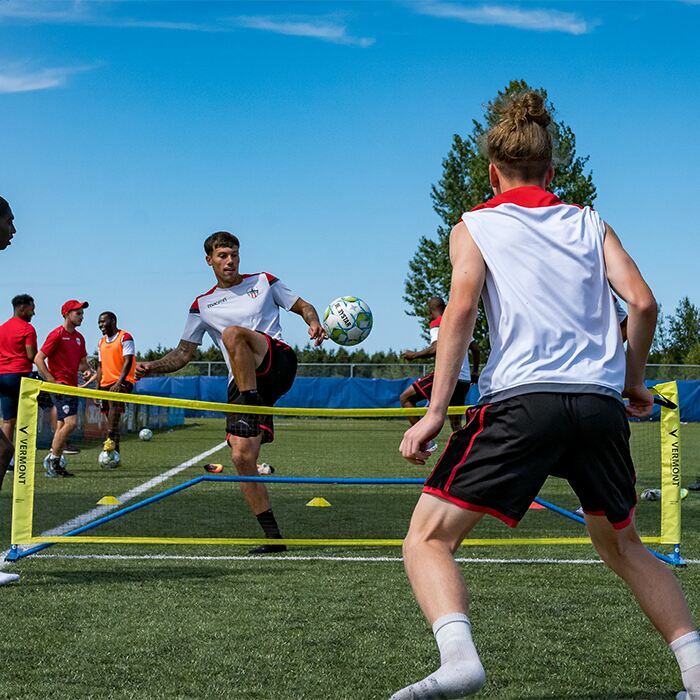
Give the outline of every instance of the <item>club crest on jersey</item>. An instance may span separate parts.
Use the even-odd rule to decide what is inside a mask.
[[[259,295],[259,291],[256,287],[252,287],[246,291],[246,293],[251,299],[255,299]]]

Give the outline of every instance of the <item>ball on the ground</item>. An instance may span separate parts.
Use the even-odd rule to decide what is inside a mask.
[[[119,464],[120,460],[120,456],[118,451],[114,450],[106,451],[104,450],[100,452],[98,458],[98,462],[102,467],[111,468],[115,467]]]
[[[44,458],[43,462],[43,466],[47,471],[49,466],[49,461],[50,455],[48,455]],[[60,467],[65,468],[66,464],[65,456],[61,455],[60,460]]]
[[[369,307],[362,299],[352,296],[344,296],[336,299],[326,308],[323,319],[323,326],[329,338],[339,345],[348,346],[356,345],[367,338],[372,328],[373,322],[373,316]]]
[[[143,441],[150,441],[153,437],[153,433],[150,429],[146,428],[144,428],[140,430],[139,434],[139,438]]]
[[[217,474],[223,472],[223,464],[214,463],[204,464],[204,469],[209,473]]]

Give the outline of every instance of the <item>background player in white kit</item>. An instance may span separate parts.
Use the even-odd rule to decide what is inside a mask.
[[[466,427],[455,433],[425,484],[404,543],[404,563],[416,597],[434,632],[442,663],[435,673],[397,692],[391,699],[457,698],[477,692],[485,682],[484,670],[472,640],[468,611],[469,594],[452,555],[486,512],[515,527],[549,475],[566,478],[581,501],[592,542],[605,563],[628,584],[639,605],[670,646],[678,662],[686,690],[678,695],[679,700],[700,700],[700,640],[676,577],[641,544],[633,519],[636,497],[626,414],[640,418],[650,414],[654,399],[644,385],[644,368],[656,325],[657,306],[651,291],[614,232],[594,210],[565,204],[545,189],[553,179],[550,118],[540,94],[530,91],[511,100],[487,134],[490,182],[496,196],[464,215],[451,233],[452,288],[439,339],[432,402],[425,417],[407,431],[399,449],[408,460],[421,465],[429,457],[424,445],[439,433],[482,297],[489,326],[491,354],[480,378],[481,403],[468,412]],[[626,356],[609,286],[626,301],[628,307]],[[626,410],[621,397],[630,399]]]
[[[196,298],[190,308],[182,338],[177,348],[158,360],[137,364],[137,376],[141,377],[153,372],[173,372],[190,363],[206,332],[221,350],[229,370],[229,403],[257,406],[264,405],[271,406],[291,388],[296,374],[297,361],[295,353],[281,338],[279,309],[283,308],[301,316],[309,327],[309,336],[318,346],[325,336],[315,308],[270,273],[240,274],[239,241],[231,232],[216,232],[204,241],[207,264],[212,267],[217,283],[212,289]],[[274,440],[273,416],[233,413],[227,419],[227,441],[232,450],[232,461],[240,475],[258,476],[257,461],[261,444]],[[281,534],[270,505],[268,492],[264,484],[257,482],[239,484],[247,502],[268,538],[279,539]],[[250,551],[257,554],[284,551],[285,545],[265,544]]]

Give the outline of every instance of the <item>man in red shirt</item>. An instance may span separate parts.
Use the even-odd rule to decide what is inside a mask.
[[[35,329],[30,322],[35,313],[34,299],[25,293],[12,298],[14,314],[10,319],[0,326],[0,403],[3,419],[2,430],[7,439],[12,442],[17,413],[21,378],[31,375],[32,362],[37,350],[37,338]],[[6,465],[0,463],[0,488],[5,474]]]
[[[64,322],[49,334],[35,358],[36,365],[43,378],[49,382],[73,386],[77,386],[78,374],[81,370],[86,380],[90,375],[84,337],[76,330],[83,322],[84,309],[88,307],[88,302],[81,302],[73,299],[64,303],[61,309]],[[77,423],[78,397],[59,394],[50,394],[57,411],[57,426],[51,446],[51,451],[45,461],[46,472],[49,477],[61,477],[74,476],[60,464],[65,444],[69,435],[75,430]]]

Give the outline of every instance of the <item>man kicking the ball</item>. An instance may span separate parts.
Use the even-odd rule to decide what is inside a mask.
[[[196,298],[190,308],[182,338],[177,348],[159,360],[137,364],[137,377],[154,372],[173,372],[189,364],[206,332],[221,350],[229,368],[228,403],[254,406],[272,406],[291,388],[296,374],[297,360],[295,353],[281,338],[279,309],[283,308],[301,316],[307,324],[310,338],[319,346],[325,336],[315,308],[270,273],[240,274],[239,241],[231,232],[216,232],[204,241],[207,264],[212,267],[217,283],[212,289]],[[258,476],[257,460],[261,445],[275,439],[272,416],[241,413],[230,413],[227,420],[227,440],[232,452],[232,461],[240,475]],[[258,482],[240,483],[244,497],[267,537],[273,539],[281,538],[280,530],[273,514],[265,485]],[[266,544],[250,550],[256,554],[284,551],[287,547],[277,544]]]
[[[485,673],[472,639],[468,590],[452,555],[486,512],[515,528],[549,475],[566,478],[581,501],[588,531],[601,558],[630,588],[640,606],[676,655],[685,688],[678,700],[700,699],[700,640],[676,576],[641,543],[633,518],[636,500],[627,415],[641,418],[650,414],[654,399],[644,384],[645,363],[654,332],[658,307],[647,284],[614,232],[592,208],[567,205],[545,189],[553,178],[550,118],[540,93],[529,91],[512,99],[487,134],[490,182],[496,196],[464,215],[451,232],[452,287],[438,342],[435,380],[429,412],[406,433],[399,449],[410,462],[423,464],[429,455],[424,446],[440,432],[482,297],[489,326],[491,353],[480,379],[481,403],[468,411],[466,427],[454,434],[427,481],[414,512],[404,546],[404,563],[416,598],[433,629],[442,660],[439,669],[426,678],[395,693],[393,700],[460,698],[478,691],[485,683]],[[628,306],[626,356],[609,284]]]

